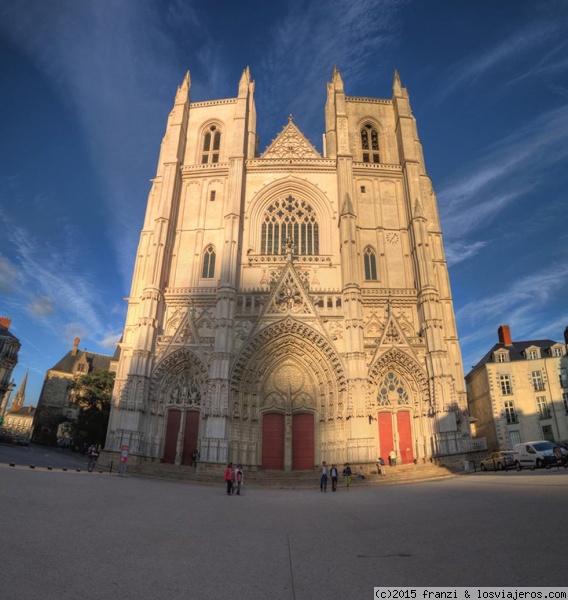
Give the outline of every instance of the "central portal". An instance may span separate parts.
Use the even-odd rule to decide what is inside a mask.
[[[315,446],[314,415],[310,413],[296,413],[291,416],[280,413],[265,413],[263,417],[262,436],[262,469],[287,470],[313,470],[315,463]]]

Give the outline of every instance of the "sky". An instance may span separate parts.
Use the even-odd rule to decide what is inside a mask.
[[[167,117],[186,71],[191,71],[193,101],[235,97],[242,70],[249,65],[254,80],[261,152],[294,114],[295,124],[321,152],[326,88],[335,65],[341,71],[347,95],[391,98],[394,69],[409,92],[429,175],[437,195],[464,365],[464,374],[497,342],[497,326],[509,323],[514,341],[548,338],[561,342],[568,322],[568,203],[568,2],[520,0],[282,0],[278,2],[177,0],[0,0],[0,315],[12,318],[10,330],[22,343],[14,378],[17,387],[29,370],[25,404],[37,404],[45,373],[72,348],[75,336],[86,350],[112,355],[124,324],[136,249]]]

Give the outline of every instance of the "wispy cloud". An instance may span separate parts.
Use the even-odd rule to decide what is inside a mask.
[[[16,289],[18,278],[16,268],[12,264],[7,257],[0,255],[0,292],[10,293]]]
[[[560,35],[564,28],[561,22],[549,20],[535,20],[529,25],[512,33],[509,37],[499,42],[487,50],[474,53],[462,59],[447,69],[441,76],[442,83],[435,87],[434,102],[440,102],[460,88],[468,89],[475,85],[481,78],[489,74],[498,74],[502,76],[499,87],[519,81],[520,77],[515,76],[508,72],[503,73],[504,67],[523,57],[523,76],[533,76],[546,70],[554,71],[560,68],[559,63],[555,58],[565,44],[562,37],[554,51],[550,51],[542,58],[536,50],[545,44],[549,44],[551,39]]]
[[[270,120],[284,119],[289,112],[301,114],[303,122],[316,124],[305,128],[313,143],[319,144],[321,107],[325,92],[325,81],[330,79],[334,64],[338,67],[352,89],[360,82],[372,56],[378,70],[382,66],[375,61],[382,48],[396,46],[400,39],[400,25],[399,10],[409,2],[398,0],[362,0],[355,2],[348,0],[331,0],[333,1],[290,2],[288,15],[274,27],[271,49],[262,63],[260,77],[263,81],[264,101],[261,108],[264,115]]]
[[[442,187],[438,195],[441,219],[448,248],[448,258],[450,263],[465,259],[461,251],[468,244],[467,235],[483,231],[493,219],[528,193],[547,183],[549,170],[568,160],[568,145],[564,142],[568,137],[568,104],[536,117],[533,121],[486,149],[482,159],[471,165],[469,171]],[[476,237],[470,249],[468,258],[483,248],[487,242]]]

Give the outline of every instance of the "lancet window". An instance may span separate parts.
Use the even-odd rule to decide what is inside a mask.
[[[289,237],[293,244],[293,253],[299,255],[319,255],[319,227],[316,213],[310,204],[303,200],[299,200],[290,195],[284,199],[275,200],[266,210],[261,227],[261,254],[286,254],[286,242]]]
[[[376,281],[377,279],[376,256],[375,251],[369,246],[365,248],[364,255],[364,262],[365,280],[370,281]]]
[[[378,164],[380,161],[380,157],[378,139],[378,133],[376,129],[369,124],[366,124],[361,130],[361,138],[362,160],[365,163],[371,163]]]
[[[203,139],[201,162],[203,164],[211,164],[219,162],[221,138],[221,132],[216,125],[213,124],[205,131]]]
[[[215,265],[216,255],[214,247],[210,244],[205,250],[203,260],[202,278],[213,278],[215,271]]]

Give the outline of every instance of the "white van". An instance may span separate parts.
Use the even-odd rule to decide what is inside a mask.
[[[543,467],[550,468],[551,465],[555,465],[557,461],[554,451],[556,445],[550,441],[543,440],[539,441],[534,441],[526,442],[514,445],[513,451],[516,468],[520,471],[524,466],[532,469]]]

